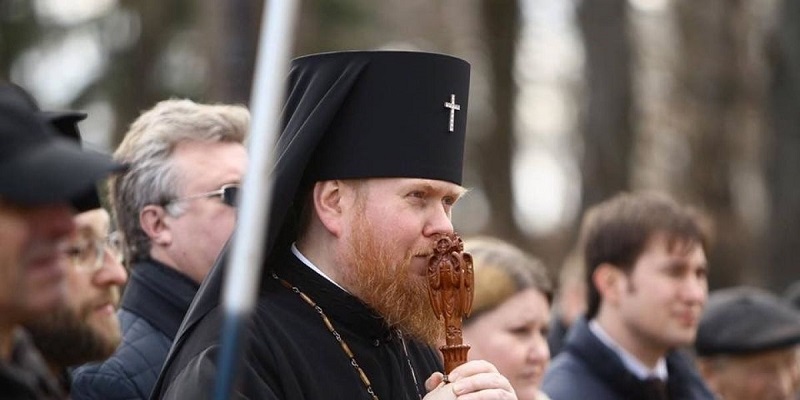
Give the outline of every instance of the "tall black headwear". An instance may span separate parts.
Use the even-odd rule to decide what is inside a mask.
[[[296,217],[306,192],[315,182],[324,180],[390,177],[408,177],[440,180],[461,184],[470,72],[469,63],[451,56],[431,53],[383,51],[321,53],[295,59],[291,64],[287,99],[283,111],[282,131],[276,146],[276,164],[273,171],[274,186],[270,214],[270,224],[264,249],[267,270],[274,257],[284,251],[295,238],[298,221]],[[219,304],[226,249],[198,292],[175,342],[174,353],[194,324]]]

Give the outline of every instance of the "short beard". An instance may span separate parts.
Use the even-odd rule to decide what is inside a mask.
[[[45,359],[51,366],[61,369],[90,362],[105,360],[113,354],[121,340],[119,332],[109,337],[98,332],[84,319],[91,310],[81,310],[80,314],[63,306],[59,306],[56,310],[40,318],[35,319],[25,324],[36,346],[40,351]]]
[[[410,262],[415,253],[413,249],[406,254],[400,263],[391,259],[389,250],[393,243],[374,237],[368,220],[359,212],[353,227],[353,234],[350,247],[349,269],[345,271],[342,277],[344,286],[362,301],[379,313],[391,328],[395,328],[417,340],[430,345],[441,344],[444,328],[435,315],[430,304],[426,277],[410,273]]]

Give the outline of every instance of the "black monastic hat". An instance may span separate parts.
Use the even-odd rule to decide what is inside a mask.
[[[274,192],[267,249],[284,245],[295,238],[296,219],[305,194],[315,182],[324,180],[390,177],[409,177],[442,180],[461,185],[469,87],[470,68],[467,62],[448,55],[414,52],[371,51],[326,53],[302,57],[292,61],[289,77],[289,94],[283,112],[283,129],[277,145]]]
[[[776,296],[766,291],[755,288],[742,286],[714,291],[710,297],[700,323],[695,344],[695,350],[699,356],[730,355],[742,355],[791,347],[800,343],[800,314],[785,304]]]
[[[303,196],[314,182],[324,180],[387,177],[410,177],[441,180],[461,185],[469,90],[470,66],[465,60],[441,54],[401,51],[354,51],[310,55],[293,60],[290,69],[287,97],[282,114],[282,130],[276,146],[276,162],[272,175],[274,182],[270,216],[270,224],[264,249],[268,269],[271,258],[285,250],[296,234],[297,219]],[[225,249],[201,287],[181,329],[188,330],[219,302],[223,267],[227,253]]]

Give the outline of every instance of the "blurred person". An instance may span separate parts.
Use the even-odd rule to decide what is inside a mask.
[[[65,242],[75,230],[72,200],[90,189],[98,181],[120,168],[106,155],[81,150],[77,144],[58,136],[54,129],[42,119],[37,108],[30,102],[28,94],[18,87],[4,83],[0,85],[0,171],[0,391],[4,399],[57,399],[64,395],[22,326],[26,321],[46,315],[64,300],[67,259],[63,251]]]
[[[126,240],[127,255],[131,261],[131,276],[121,301],[119,315],[122,328],[122,343],[108,360],[79,367],[73,372],[72,399],[147,399],[183,318],[197,290],[233,230],[238,189],[246,167],[247,153],[243,144],[249,125],[249,112],[242,106],[198,104],[188,100],[166,100],[157,104],[134,121],[114,155],[115,159],[127,164],[129,169],[111,181],[111,201],[116,221]]]
[[[555,357],[562,349],[569,330],[573,323],[585,313],[587,307],[586,303],[587,291],[585,279],[585,270],[583,262],[577,251],[573,251],[566,258],[559,274],[558,289],[556,290],[550,327],[547,338],[551,357]]]
[[[70,262],[66,272],[67,293],[65,302],[58,305],[54,311],[29,321],[25,325],[36,346],[41,352],[52,373],[57,377],[64,391],[69,394],[71,379],[68,367],[94,361],[102,361],[113,353],[122,338],[116,310],[119,300],[119,290],[127,279],[127,272],[121,263],[122,251],[120,234],[110,232],[110,218],[108,212],[102,208],[98,191],[93,187],[73,201],[73,205],[81,212],[73,218],[76,229],[67,242],[65,249]],[[40,114],[64,136],[80,143],[80,136],[77,123],[87,117],[83,112],[66,111],[62,112],[41,112]]]
[[[475,287],[472,313],[464,322],[463,335],[465,343],[472,346],[468,354],[470,359],[484,359],[495,365],[500,373],[507,377],[520,400],[545,400],[549,398],[538,390],[550,359],[550,355],[546,339],[550,320],[550,308],[553,292],[552,284],[543,263],[510,244],[498,239],[481,237],[465,239],[465,250],[473,256]]]
[[[309,55],[292,60],[281,134],[277,143],[270,225],[264,241],[265,266],[252,319],[243,337],[249,337],[234,392],[236,398],[311,400],[394,399],[516,399],[512,387],[493,365],[484,361],[470,361],[454,369],[446,385],[438,352],[431,347],[443,333],[429,301],[427,271],[435,240],[454,231],[450,211],[465,190],[461,185],[470,66],[466,61],[442,54],[396,51],[353,51]],[[152,397],[159,399],[208,399],[216,380],[222,310],[218,303],[225,264],[218,263],[203,284],[182,326]]]
[[[707,297],[707,264],[705,252],[707,237],[697,214],[666,196],[653,193],[623,193],[588,209],[583,221],[581,235],[589,294],[586,318],[576,321],[560,354],[554,358],[549,369],[545,374],[542,390],[555,400],[607,400],[712,399],[713,395],[703,383],[689,358],[678,350],[693,343],[702,311]]]
[[[798,361],[798,345],[800,341],[800,314],[785,304],[776,296],[766,291],[750,287],[741,286],[714,291],[710,297],[706,310],[701,320],[695,345],[699,370],[711,389],[722,400],[795,400],[800,393],[800,365]]]

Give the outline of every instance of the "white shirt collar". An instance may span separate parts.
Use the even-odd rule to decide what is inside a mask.
[[[315,265],[302,254],[296,246],[294,241],[291,246],[291,250],[294,255],[304,264],[312,270],[346,292],[350,293],[336,282],[333,280]]]
[[[625,367],[638,378],[642,380],[653,377],[658,378],[666,382],[668,374],[665,357],[660,357],[657,362],[655,368],[651,370],[635,357],[621,346],[612,338],[611,338],[594,318],[587,324],[591,332],[604,344],[617,354],[621,359]]]

